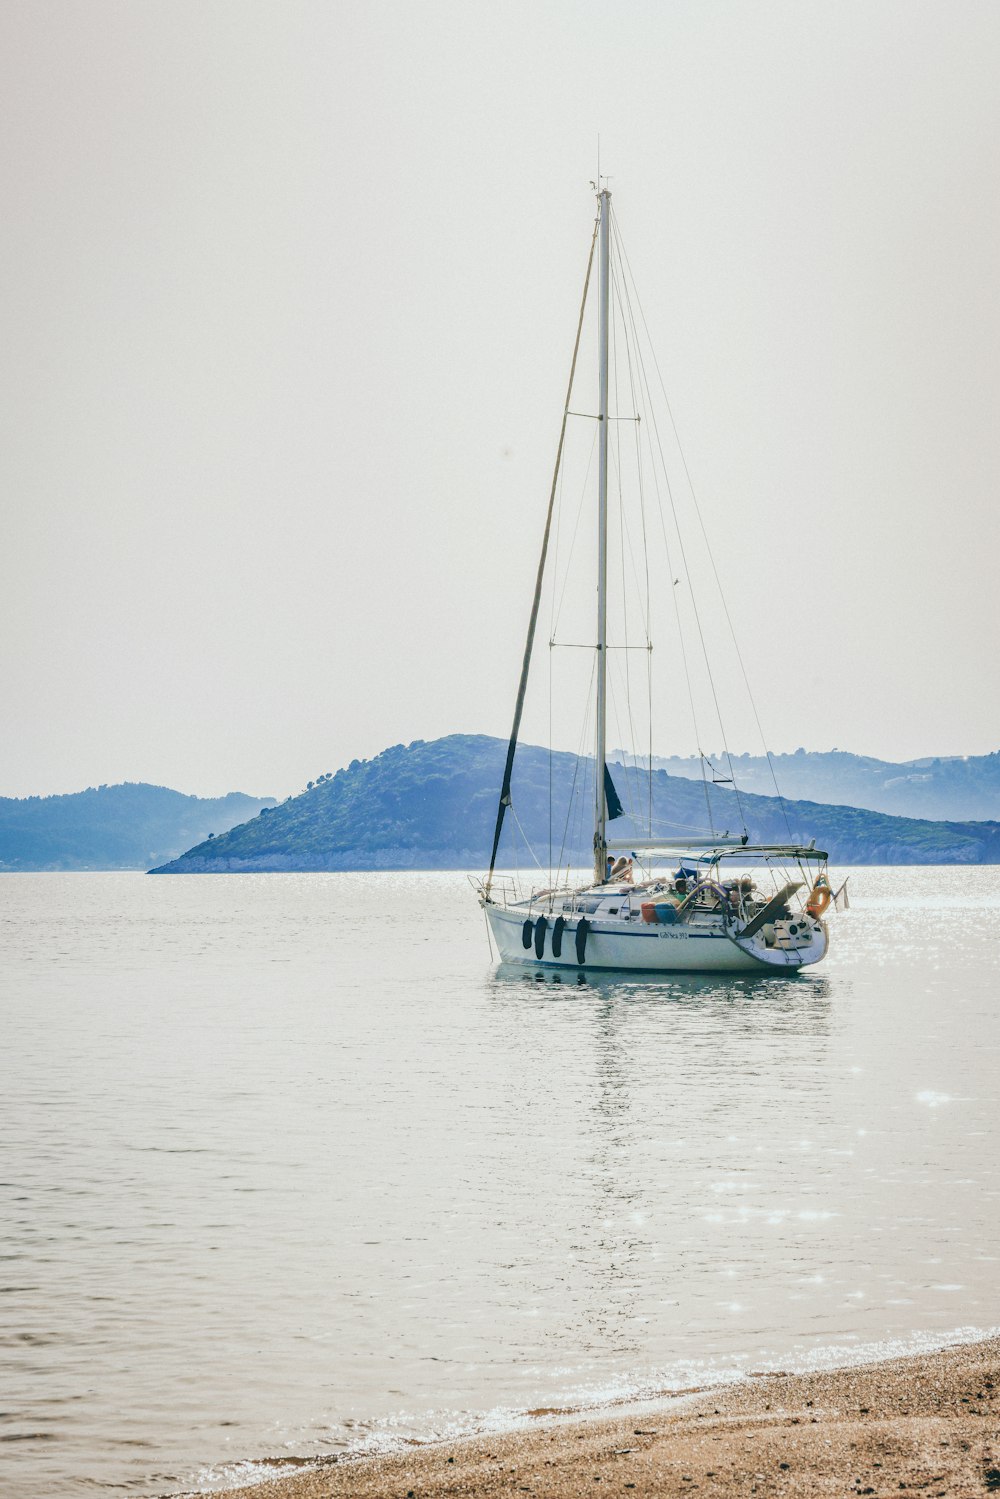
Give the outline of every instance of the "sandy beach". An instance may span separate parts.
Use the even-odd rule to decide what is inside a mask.
[[[256,1499],[375,1499],[435,1499],[440,1496],[531,1494],[555,1499],[605,1491],[633,1495],[784,1495],[888,1495],[913,1490],[929,1496],[971,1496],[1000,1490],[1000,1338],[927,1354],[814,1375],[762,1375],[726,1389],[697,1393],[616,1416],[539,1423],[526,1430],[410,1449],[390,1456],[336,1462],[226,1493]]]

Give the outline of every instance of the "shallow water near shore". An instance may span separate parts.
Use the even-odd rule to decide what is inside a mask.
[[[542,979],[490,963],[482,917],[462,874],[198,876],[36,875],[0,878],[3,1263],[0,1280],[0,1490],[20,1498],[218,1487],[263,1460],[306,1457],[466,1430],[532,1410],[587,1406],[720,1380],[755,1369],[837,1363],[973,1335],[1000,1321],[1000,1181],[992,1138],[1000,1023],[996,998],[1000,869],[859,869],[825,964],[794,979]]]

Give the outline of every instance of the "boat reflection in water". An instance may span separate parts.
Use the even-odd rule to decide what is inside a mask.
[[[538,1112],[548,1119],[548,1161],[538,1184],[543,1192],[561,1183],[550,1234],[524,1249],[526,1262],[535,1254],[555,1281],[576,1340],[580,1401],[626,1399],[732,1377],[744,1356],[760,1359],[773,1297],[787,1295],[806,1246],[836,1210],[802,1173],[803,1138],[836,1112],[828,1060],[833,986],[826,978],[688,976],[653,979],[629,973],[579,973],[502,964],[486,983],[495,1022],[522,1057],[521,1084],[510,1096],[512,1128],[535,1159],[541,1143],[534,1135]],[[733,1324],[745,1326],[746,1344],[732,1338]],[[705,1360],[705,1350],[722,1346],[726,1356]],[[591,1358],[596,1384],[586,1382]]]
[[[831,998],[832,984],[821,975],[804,975],[798,967],[777,972],[757,971],[744,974],[680,973],[646,973],[630,969],[612,970],[606,969],[528,966],[519,962],[501,962],[491,972],[489,982],[498,986],[514,985],[521,989],[532,989],[547,985],[570,990],[580,988],[606,996],[638,999],[644,995],[658,1000],[694,998],[732,999],[754,997],[758,999],[785,996],[791,992],[804,993],[813,1001]]]

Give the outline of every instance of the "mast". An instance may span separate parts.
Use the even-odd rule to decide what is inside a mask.
[[[599,454],[597,658],[597,702],[596,725],[594,860],[595,881],[604,881],[606,871],[606,821],[607,811],[605,791],[606,761],[607,621],[607,547],[608,533],[607,500],[609,421],[608,412],[609,315],[609,239],[610,191],[599,190]]]

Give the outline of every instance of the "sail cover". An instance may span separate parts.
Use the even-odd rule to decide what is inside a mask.
[[[606,763],[604,769],[604,788],[607,811],[607,820],[611,821],[623,815],[623,808]]]

